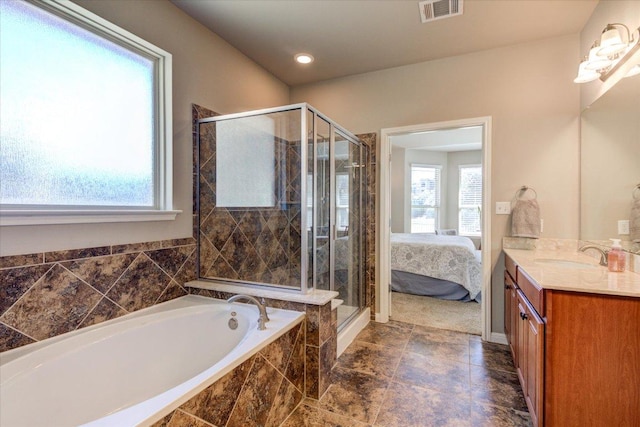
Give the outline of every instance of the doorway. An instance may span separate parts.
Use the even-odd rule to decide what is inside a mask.
[[[377,298],[380,302],[379,311],[376,315],[376,321],[387,322],[391,314],[391,229],[409,232],[413,228],[417,231],[433,232],[441,224],[455,224],[455,231],[461,230],[466,234],[472,234],[467,230],[460,212],[453,213],[450,208],[448,218],[456,216],[459,220],[445,220],[446,208],[428,205],[411,209],[411,202],[403,203],[404,210],[393,204],[391,199],[392,191],[391,175],[392,165],[392,142],[401,141],[409,147],[411,139],[424,140],[424,135],[450,132],[455,129],[474,129],[481,134],[480,154],[482,175],[481,234],[476,244],[477,248],[485,248],[481,252],[481,267],[478,280],[482,297],[480,303],[482,338],[486,340],[490,337],[491,322],[490,251],[491,246],[490,213],[490,181],[491,117],[486,117],[476,118],[434,123],[429,123],[381,130],[380,158],[386,160],[380,170],[380,224],[384,224],[380,229],[380,264],[378,282],[380,286]],[[429,162],[415,162],[418,173],[429,172]],[[440,147],[439,150],[451,150],[451,147],[447,148]],[[411,176],[405,172],[402,176]],[[405,193],[410,192],[408,188]]]

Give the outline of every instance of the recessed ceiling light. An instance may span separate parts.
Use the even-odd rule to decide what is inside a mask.
[[[302,64],[308,64],[314,61],[314,57],[312,55],[305,53],[302,53],[295,55],[294,59],[299,63]]]

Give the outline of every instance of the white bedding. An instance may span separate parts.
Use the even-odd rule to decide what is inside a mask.
[[[475,299],[481,289],[482,271],[479,253],[470,239],[463,236],[435,235],[424,233],[401,234],[391,233],[391,269],[432,277],[453,282],[459,284],[469,291],[469,299]]]

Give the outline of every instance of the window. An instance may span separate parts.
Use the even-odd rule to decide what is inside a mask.
[[[479,236],[481,233],[481,216],[482,194],[482,167],[479,165],[465,165],[459,167],[459,229],[461,235]]]
[[[72,222],[102,222],[173,218],[177,212],[172,211],[171,169],[171,55],[70,2],[48,1],[0,1],[0,90],[2,94],[0,108],[0,225]]]
[[[339,230],[343,231],[348,229],[349,221],[349,197],[350,193],[349,184],[349,174],[341,173],[336,173],[336,225]]]
[[[411,232],[416,233],[421,232],[434,233],[439,226],[439,216],[441,193],[441,166],[435,166],[419,165],[413,164],[411,167]]]

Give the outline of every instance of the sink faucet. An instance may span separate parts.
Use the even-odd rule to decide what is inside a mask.
[[[258,330],[265,330],[266,328],[265,323],[270,320],[267,314],[265,302],[261,302],[256,298],[249,295],[240,294],[230,297],[226,302],[230,303],[241,300],[245,300],[254,304],[259,308]]]
[[[584,252],[589,249],[594,249],[600,252],[600,259],[599,264],[602,266],[607,266],[608,264],[608,260],[607,256],[608,254],[608,250],[605,250],[598,246],[594,245],[586,245],[579,248],[579,251]]]

